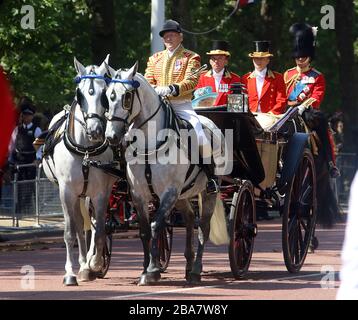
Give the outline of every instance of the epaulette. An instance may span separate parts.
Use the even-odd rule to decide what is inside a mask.
[[[321,75],[322,73],[316,69],[314,68],[310,69],[315,72],[316,73],[318,74],[316,75]]]
[[[297,70],[296,67],[295,67],[288,69],[286,72],[294,70]]]

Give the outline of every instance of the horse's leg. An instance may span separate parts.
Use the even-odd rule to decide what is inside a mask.
[[[201,280],[201,274],[203,266],[202,263],[202,259],[204,251],[205,245],[209,237],[210,231],[210,221],[213,214],[216,203],[217,194],[207,194],[206,192],[202,192],[202,215],[200,219],[198,231],[198,245],[196,257],[191,271],[189,274],[189,279],[187,279],[188,283],[193,284],[199,284]]]
[[[104,191],[97,196],[91,199],[94,208],[95,222],[95,233],[93,238],[95,247],[94,253],[93,255],[93,251],[88,253],[89,258],[88,261],[88,265],[91,271],[95,272],[99,272],[102,270],[104,262],[103,253],[104,248],[105,244],[105,213],[108,205],[109,193],[106,191]]]
[[[173,209],[178,198],[178,190],[174,187],[168,187],[166,191],[161,195],[159,208],[157,210],[154,221],[151,224],[151,231],[152,239],[150,251],[150,260],[147,272],[144,276],[147,284],[155,283],[159,281],[161,277],[160,268],[159,254],[158,245],[158,236],[162,230],[165,226],[165,221],[168,215]]]
[[[185,199],[186,200],[180,200],[176,203],[175,207],[184,215],[184,219],[186,228],[186,244],[185,251],[184,255],[186,259],[186,263],[185,276],[188,281],[189,277],[189,274],[192,270],[195,254],[193,246],[194,224],[195,218],[195,214],[189,200]]]
[[[81,215],[80,202],[81,201],[78,197],[78,202],[76,203],[75,210],[76,214],[74,216],[74,220],[75,222],[77,239],[79,252],[79,259],[80,269],[78,273],[78,280],[82,282],[95,280],[96,278],[95,274],[91,271],[88,265],[87,260],[87,246],[85,241],[84,228],[83,229],[84,224],[84,220],[82,214]]]
[[[66,245],[66,261],[65,268],[66,272],[63,281],[64,285],[69,286],[74,286],[78,285],[76,277],[73,271],[73,266],[75,262],[74,255],[74,245],[76,238],[76,231],[75,210],[75,204],[78,200],[74,193],[64,187],[60,187],[60,197],[64,215],[65,226],[64,227],[64,241]]]
[[[133,204],[136,210],[139,224],[139,235],[142,242],[144,256],[143,267],[143,271],[139,280],[138,285],[146,285],[147,283],[146,275],[150,260],[150,249],[151,231],[149,222],[149,218],[148,203],[144,199],[144,198],[133,192],[132,197]]]

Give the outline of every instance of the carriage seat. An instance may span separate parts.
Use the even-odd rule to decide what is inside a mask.
[[[277,115],[271,114],[273,113],[267,113],[255,112],[252,114],[256,117],[255,118],[260,125],[264,131],[269,131],[270,128],[274,125],[281,119],[282,119],[285,114]]]

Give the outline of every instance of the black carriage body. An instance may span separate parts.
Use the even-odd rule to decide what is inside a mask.
[[[234,164],[231,176],[237,178],[249,180],[255,185],[257,185],[263,181],[265,177],[265,174],[260,155],[257,148],[255,135],[255,131],[260,130],[255,124],[254,114],[250,113],[244,113],[230,112],[226,111],[226,107],[212,107],[208,108],[200,108],[196,109],[197,114],[208,118],[214,122],[222,131],[225,136],[225,130],[233,130],[233,156]]]
[[[233,129],[233,147],[234,165],[230,177],[251,181],[255,187],[257,200],[267,202],[278,209],[280,205],[275,199],[270,199],[273,194],[272,190],[276,190],[283,194],[287,185],[292,179],[298,167],[303,155],[304,151],[309,145],[309,135],[306,130],[303,120],[298,114],[297,108],[293,108],[289,110],[273,125],[268,129],[263,129],[256,119],[256,115],[250,112],[245,113],[235,112],[228,112],[226,107],[210,107],[206,108],[195,108],[197,114],[204,116],[210,119],[225,133],[225,129]]]

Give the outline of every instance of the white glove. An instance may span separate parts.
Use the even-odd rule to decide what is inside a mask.
[[[176,94],[176,90],[175,86],[171,85],[167,86],[159,86],[155,87],[155,90],[158,95],[163,96],[175,95]]]
[[[296,108],[298,108],[298,111],[299,115],[302,115],[305,110],[306,112],[307,108],[307,107],[303,105],[300,105]]]

